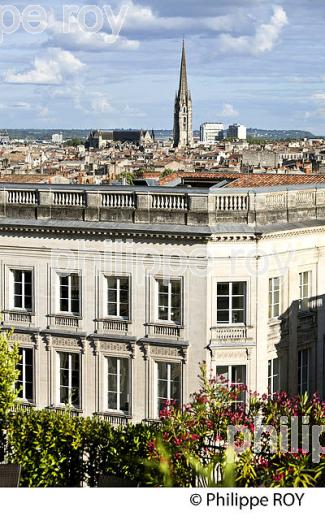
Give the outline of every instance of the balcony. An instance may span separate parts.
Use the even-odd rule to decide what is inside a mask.
[[[233,326],[229,325],[227,326],[217,326],[211,328],[211,338],[212,342],[218,343],[222,345],[237,343],[246,343],[247,341],[252,339],[252,334],[251,327],[247,327],[246,325],[238,326]]]
[[[60,406],[50,406],[46,408],[46,409],[52,413],[59,415],[63,415],[67,414],[71,417],[78,417],[82,415],[83,411],[80,409],[75,408],[67,406],[66,407]]]
[[[128,335],[131,322],[130,321],[119,319],[104,318],[96,320],[99,332],[111,334],[124,335]]]
[[[78,329],[82,318],[81,316],[67,315],[63,315],[59,314],[57,315],[49,315],[48,318],[49,316],[50,327],[66,329]]]
[[[107,422],[113,426],[117,427],[122,426],[129,424],[131,420],[131,416],[102,412],[98,412],[100,413],[95,413],[94,416],[103,421]]]
[[[10,324],[17,325],[29,326],[31,325],[33,320],[33,316],[34,316],[32,312],[21,310],[12,310],[8,311],[3,311],[4,316],[4,320],[5,322]]]
[[[176,340],[183,338],[183,327],[179,325],[175,324],[146,324],[146,337],[161,337],[168,338]]]

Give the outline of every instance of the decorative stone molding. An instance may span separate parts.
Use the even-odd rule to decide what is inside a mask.
[[[170,359],[182,359],[185,364],[187,362],[188,348],[184,346],[178,347],[170,347],[164,346],[150,345],[150,357],[154,357]]]
[[[234,361],[247,362],[249,357],[249,353],[248,349],[236,349],[238,350],[233,349],[229,350],[223,349],[218,349],[211,346],[212,357],[212,361],[220,363],[221,362],[232,362]]]
[[[72,338],[57,336],[53,336],[52,339],[52,346],[56,347],[57,346],[62,347],[66,347],[79,348],[80,346],[80,340],[77,338]]]
[[[96,338],[95,342],[96,346],[96,351],[108,354],[108,353],[116,355],[123,354],[128,355],[132,358],[136,357],[135,356],[135,346],[134,342],[130,342],[126,341],[125,343],[119,342],[106,341],[102,339],[98,340]]]
[[[16,343],[27,345],[35,345],[34,335],[32,334],[28,334],[24,333],[14,332],[11,337],[10,340],[12,343],[18,342]]]

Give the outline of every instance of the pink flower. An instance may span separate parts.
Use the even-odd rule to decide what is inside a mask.
[[[149,451],[151,454],[154,450],[155,451],[156,448],[155,443],[154,441],[149,441],[148,446]]]

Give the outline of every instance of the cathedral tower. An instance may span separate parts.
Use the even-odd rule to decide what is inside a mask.
[[[193,143],[192,118],[192,103],[191,94],[188,88],[186,64],[185,45],[183,40],[183,42],[180,77],[179,91],[176,94],[174,116],[174,147],[182,147],[191,146]]]

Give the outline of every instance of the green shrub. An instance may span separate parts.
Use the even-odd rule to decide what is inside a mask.
[[[83,418],[71,417],[68,411],[59,415],[47,410],[35,411],[22,410],[12,414],[8,431],[9,461],[21,465],[22,469],[21,485],[29,487],[77,487],[84,484],[93,487],[98,486],[99,475],[109,475],[136,481],[142,485],[146,483],[146,461],[149,455],[149,444],[154,432],[153,427],[144,424],[130,425],[114,428],[108,423],[96,418]]]

